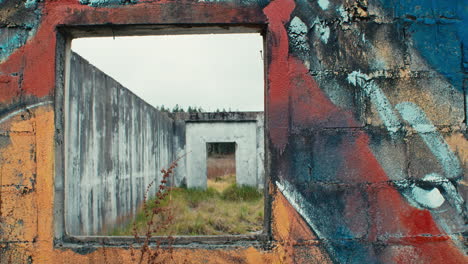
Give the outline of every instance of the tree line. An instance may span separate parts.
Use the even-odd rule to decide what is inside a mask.
[[[207,112],[201,107],[193,106],[189,106],[186,108],[177,104],[172,108],[172,109],[163,105],[159,106],[156,107],[156,109],[162,112],[173,113],[183,112],[192,113],[198,113]],[[223,112],[231,112],[231,108],[230,107],[227,111],[224,107],[221,111],[219,108],[214,111],[218,113]]]

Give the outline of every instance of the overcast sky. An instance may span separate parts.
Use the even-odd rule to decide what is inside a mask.
[[[146,36],[143,37],[89,38],[74,39],[72,43],[72,49],[97,67],[112,77],[146,101],[155,106],[164,105],[171,108],[177,103],[185,108],[189,106],[200,106],[206,111],[214,111],[218,109],[249,111],[263,111],[264,95],[263,64],[263,47],[261,34],[209,34],[207,35]]]

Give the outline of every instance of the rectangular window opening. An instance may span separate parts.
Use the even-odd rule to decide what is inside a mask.
[[[265,185],[264,102],[264,60],[263,39],[258,30],[250,29],[251,33],[155,35],[150,36],[74,38],[63,52],[65,59],[63,103],[63,163],[59,169],[63,174],[63,206],[62,237],[71,241],[88,241],[102,237],[131,240],[135,233],[133,227],[137,226],[137,234],[142,237],[150,225],[154,237],[176,236],[175,243],[186,244],[196,241],[218,243],[247,240],[255,241],[268,236],[268,226]]]

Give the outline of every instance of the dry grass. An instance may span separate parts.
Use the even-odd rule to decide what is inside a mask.
[[[168,227],[154,235],[225,235],[252,234],[261,231],[263,226],[263,197],[262,193],[251,187],[239,187],[235,185],[235,175],[228,175],[226,176],[218,177],[217,180],[209,180],[209,188],[205,190],[177,188],[173,188],[163,204],[161,206],[169,204],[172,209],[173,221]],[[139,212],[136,217],[136,225],[138,232],[144,231],[146,221],[145,215]],[[122,229],[114,230],[113,235],[127,235],[131,234],[131,226]],[[155,219],[156,225],[160,219]]]
[[[216,190],[220,193],[221,193],[225,190],[230,186],[236,183],[236,179],[235,174],[226,174],[228,175],[224,175],[216,177],[213,179],[208,179],[207,184],[210,189],[210,187]]]

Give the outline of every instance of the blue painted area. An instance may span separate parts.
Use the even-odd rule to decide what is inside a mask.
[[[381,6],[385,8],[388,12],[390,14],[397,18],[419,19],[419,21],[423,21],[424,18],[436,20],[440,21],[441,20],[460,19],[462,10],[459,9],[466,5],[466,0],[379,0]]]
[[[298,136],[291,140],[291,144],[295,151],[296,155],[290,155],[291,171],[292,175],[295,175],[295,181],[303,182],[307,183],[313,180],[312,177],[312,173],[316,170],[312,170],[313,162],[313,137],[302,137]]]
[[[462,44],[463,48],[463,59],[462,63],[464,70],[465,73],[468,73],[468,30],[466,29],[466,25],[468,25],[468,3],[467,5],[466,1],[464,5],[459,7],[459,12],[461,21],[462,21],[460,26],[458,26],[458,34]]]
[[[220,3],[239,3],[240,1],[240,4],[246,6],[253,5],[257,5],[263,7],[264,7],[271,1],[269,0],[240,0],[239,2],[231,0],[199,0],[199,2],[203,2]]]
[[[132,0],[128,1],[122,0],[80,0],[80,3],[84,5],[87,5],[95,7],[113,6],[125,4],[131,3],[129,4],[134,4],[138,2],[140,0]]]
[[[449,82],[458,90],[461,91],[462,89],[463,74],[461,66],[462,59],[461,40],[458,35],[458,25],[454,24],[440,24],[430,25],[418,23],[412,23],[409,27],[409,32],[413,40],[414,46],[430,66],[446,77]]]
[[[468,5],[466,0],[380,0],[381,5],[385,8],[387,12],[400,19],[409,25],[409,29],[410,35],[415,46],[422,56],[431,67],[446,77],[449,82],[461,91],[462,89],[463,72],[468,72],[468,30],[465,29],[468,24]]]
[[[342,149],[347,143],[348,138],[352,138],[351,134],[335,131],[331,131],[327,133],[316,134],[313,150],[309,154],[312,158],[311,166],[310,170],[312,173],[310,177],[312,181],[316,181],[323,182],[323,181],[334,182],[339,181],[338,173],[342,165],[344,160],[342,155],[337,155],[336,151]],[[292,157],[301,157],[302,152],[298,151]]]
[[[25,3],[25,7],[28,8],[35,8],[37,5],[38,0],[27,0]]]
[[[0,63],[4,62],[14,51],[24,45],[31,38],[35,35],[43,12],[39,9],[37,7],[38,0],[28,0],[22,5],[18,6],[17,13],[21,18],[20,22],[22,26],[17,28],[10,28],[8,27],[4,28],[0,28]],[[2,0],[0,0],[0,4],[7,4],[9,3]],[[17,14],[13,14],[11,16],[13,17]]]
[[[324,245],[332,259],[337,263],[360,263],[378,263],[372,245],[365,245],[359,238],[355,237],[344,221],[343,194],[345,190],[339,190],[333,187],[323,185],[313,190],[307,190],[307,187],[303,185],[299,186],[292,185],[286,179],[276,183],[282,193],[290,203],[309,225]]]
[[[4,61],[18,48],[25,44],[30,34],[28,30],[20,29],[16,29],[0,28],[0,62]],[[10,33],[14,31],[14,33]]]
[[[128,1],[124,0],[80,0],[80,4],[87,5],[95,7],[109,7],[127,4],[135,4],[139,2],[139,0],[132,0]],[[242,5],[255,5],[266,6],[269,2],[269,0],[241,0],[240,3]],[[226,2],[234,2],[236,1],[228,0],[200,0],[200,2],[214,2],[212,3],[221,2],[219,3]]]

